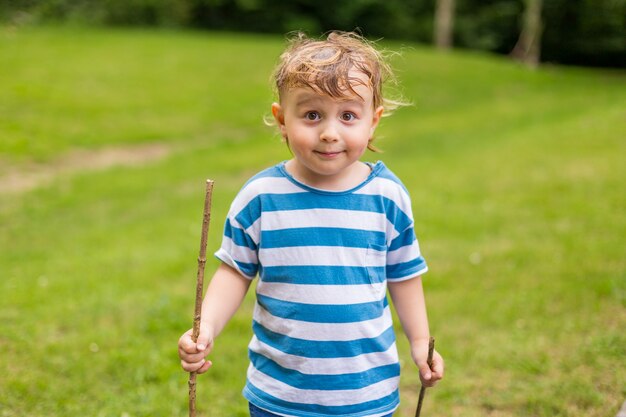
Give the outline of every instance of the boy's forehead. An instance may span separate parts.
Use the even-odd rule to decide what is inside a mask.
[[[358,94],[354,94],[350,90],[346,90],[344,95],[336,97],[330,95],[322,91],[311,88],[307,86],[302,86],[300,87],[293,87],[288,90],[284,98],[285,98],[291,103],[297,106],[301,106],[314,103],[322,103],[328,101],[346,103],[365,104],[368,99],[371,99],[371,93],[369,97],[361,91],[358,91]]]
[[[291,98],[295,98],[298,103],[302,101],[310,101],[316,99],[330,99],[343,102],[350,101],[356,101],[361,102],[368,101],[374,94],[369,77],[361,71],[353,67],[348,73],[343,76],[338,74],[328,77],[328,73],[322,74],[308,74],[308,76],[297,76],[285,85],[280,93],[282,97],[288,96]]]

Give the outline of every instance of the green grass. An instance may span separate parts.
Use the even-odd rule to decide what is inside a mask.
[[[283,45],[280,38],[192,32],[58,28],[0,28],[0,176],[10,172],[28,173],[31,165],[52,166],[73,150],[155,143],[167,144],[173,150],[169,157],[143,165],[56,175],[49,184],[29,191],[0,194],[0,416],[186,416],[186,376],[179,367],[175,346],[179,335],[190,326],[205,177],[216,179],[209,251],[218,248],[223,220],[233,195],[252,173],[290,156],[273,131],[261,123],[272,99],[267,78]],[[552,67],[530,72],[505,59],[470,53],[439,54],[416,44],[395,59],[405,96],[416,104],[383,121],[378,144],[386,153],[367,157],[383,160],[402,178],[413,196],[417,233],[431,269],[425,278],[431,328],[447,364],[446,380],[427,394],[424,416],[613,416],[626,398],[626,329],[625,198],[626,78],[623,73]],[[250,296],[216,344],[213,371],[200,378],[198,404],[203,416],[246,416],[246,406],[240,392],[245,378],[252,300]],[[403,337],[399,335],[403,367],[401,417],[413,416],[419,381]],[[211,259],[207,272],[217,266]]]

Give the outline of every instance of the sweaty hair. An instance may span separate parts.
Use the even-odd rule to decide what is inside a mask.
[[[282,94],[290,88],[307,87],[334,98],[345,99],[356,94],[353,86],[361,84],[371,88],[373,93],[373,105],[375,109],[382,105],[387,116],[395,109],[406,104],[399,99],[395,100],[383,97],[383,84],[396,81],[391,68],[386,62],[383,53],[376,49],[372,43],[354,32],[345,32],[333,31],[328,34],[326,39],[318,40],[309,38],[301,32],[296,33],[289,41],[289,45],[285,51],[280,57],[280,61],[273,75],[276,90],[280,101]],[[362,78],[350,77],[350,70],[355,70],[366,76],[368,86]]]

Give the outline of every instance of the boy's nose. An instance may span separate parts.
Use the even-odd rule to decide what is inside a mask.
[[[323,128],[323,129],[320,135],[320,140],[328,142],[334,142],[338,140],[339,139],[339,135],[337,130],[335,126],[331,123],[327,123]]]

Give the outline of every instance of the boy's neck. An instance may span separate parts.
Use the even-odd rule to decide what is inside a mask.
[[[298,181],[310,187],[327,191],[347,191],[357,186],[367,179],[372,171],[371,166],[361,161],[357,161],[337,174],[331,175],[313,175],[298,163],[297,159],[292,159],[286,162],[285,167],[286,171],[294,178]]]

